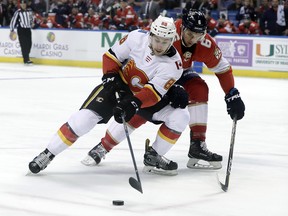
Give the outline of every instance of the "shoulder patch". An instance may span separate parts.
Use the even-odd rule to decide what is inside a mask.
[[[222,55],[221,50],[217,47],[214,52],[214,55],[216,59],[220,59]]]

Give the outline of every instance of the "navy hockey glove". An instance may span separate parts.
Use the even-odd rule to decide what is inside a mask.
[[[102,82],[104,87],[105,88],[109,91],[113,92],[122,90],[125,84],[122,80],[119,74],[117,73],[106,73],[108,74],[104,74],[102,78]]]
[[[122,115],[124,115],[124,118],[127,123],[136,113],[139,109],[141,107],[142,103],[139,99],[133,96],[126,96],[114,107],[113,112],[114,117],[115,121],[119,123],[123,123],[122,119]]]
[[[244,116],[245,106],[240,96],[240,95],[239,91],[235,88],[232,88],[229,92],[225,97],[225,101],[227,105],[227,111],[231,118],[232,119],[235,117],[233,116],[237,116],[237,120],[239,120],[243,118]]]
[[[166,94],[168,97],[170,104],[173,108],[185,108],[188,104],[189,97],[188,94],[182,86],[177,84],[174,84],[168,91]]]

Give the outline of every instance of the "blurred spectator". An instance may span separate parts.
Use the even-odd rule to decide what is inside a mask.
[[[219,0],[219,9],[222,10],[227,10],[227,7],[231,4],[235,2],[235,0]]]
[[[173,9],[176,7],[181,7],[180,3],[185,3],[185,8],[201,9],[206,15],[208,26],[207,32],[212,36],[216,36],[218,29],[222,33],[259,34],[272,35],[288,35],[288,0],[283,0],[283,5],[279,5],[279,0],[260,0],[257,7],[253,4],[253,0],[236,0],[227,7],[228,11],[237,11],[236,19],[240,24],[234,20],[228,21],[226,17],[221,17],[218,22],[211,17],[210,11],[217,8],[217,0],[152,0],[49,0],[48,14],[55,13],[55,17],[50,16],[46,17],[41,16],[46,10],[46,0],[27,0],[27,4],[31,6],[34,11],[40,18],[35,20],[35,27],[39,26],[42,19],[47,23],[47,28],[60,26],[63,28],[76,28],[113,30],[114,29],[130,31],[137,28],[149,30],[152,21],[159,15],[161,10],[160,3],[164,9]],[[12,17],[18,6],[17,0],[0,0],[0,26],[8,26]],[[72,12],[73,4],[77,4],[78,12]],[[76,16],[71,14],[76,13]]]
[[[238,31],[236,27],[235,27],[233,23],[226,19],[222,18],[221,17],[218,21],[218,24],[217,29],[219,33],[233,34],[238,33]]]
[[[106,30],[115,30],[117,29],[116,26],[111,24],[112,23],[112,19],[110,15],[108,15],[105,9],[100,7],[100,8],[97,9],[96,18],[96,20],[95,29]]]
[[[38,13],[33,12],[33,18],[34,22],[33,25],[33,29],[36,29],[40,27],[40,24],[42,20],[42,16]]]
[[[107,2],[109,1],[107,0],[87,0],[87,6],[91,7],[92,4],[94,10],[99,7],[104,7],[106,3]],[[113,0],[108,0],[110,1],[111,1]]]
[[[84,15],[84,27],[85,29],[89,29],[94,30],[92,29],[97,29],[96,26],[96,15],[94,10],[93,7],[91,7],[87,10],[89,11]]]
[[[212,6],[211,1],[207,0],[193,0],[191,1],[187,1],[185,7],[188,11],[192,8],[192,9],[203,10],[204,8],[208,10],[211,10],[215,8],[212,8]]]
[[[48,12],[52,12],[53,10],[58,8],[58,0],[49,0],[49,5]]]
[[[142,3],[146,0],[131,0],[133,1],[133,5],[140,8],[142,5]],[[158,3],[158,0],[157,1]]]
[[[40,28],[63,28],[63,26],[62,26],[55,21],[52,17],[49,17],[49,14],[47,12],[43,12],[42,14],[42,18],[40,24]]]
[[[10,25],[11,20],[16,10],[18,9],[17,4],[17,0],[8,0],[7,5],[7,13],[6,26]]]
[[[55,21],[59,24],[65,28],[68,28],[67,18],[71,11],[71,6],[69,5],[67,0],[60,0],[59,2],[58,0],[57,8],[54,8],[52,12],[55,13]]]
[[[238,29],[240,34],[253,34],[260,35],[261,33],[260,27],[258,23],[251,20],[249,16],[247,15],[245,15],[243,20],[239,25]]]
[[[288,0],[283,0],[283,4],[284,8],[285,19],[286,29],[283,34],[284,36],[288,36]]]
[[[238,22],[243,22],[243,20],[245,16],[249,16],[252,21],[257,21],[257,15],[254,7],[253,2],[252,0],[244,0],[244,5],[241,7],[236,16],[236,20],[240,21]]]
[[[79,12],[79,9],[77,4],[74,4],[71,12],[68,16],[67,22],[68,24],[68,28],[76,29],[80,29],[84,28],[84,19],[83,14]]]
[[[257,10],[257,13],[261,15],[262,14],[267,10],[269,9],[271,5],[270,4],[269,0],[261,0],[261,2],[259,6],[258,5],[256,12]]]
[[[141,6],[141,3],[146,0],[142,0],[139,2],[140,1],[136,2],[134,1],[136,0],[127,0],[128,5],[132,6],[134,9],[135,11],[137,7],[138,9],[139,6],[136,5],[140,3],[140,7]]]
[[[209,0],[211,10],[215,10],[218,9],[218,0]]]
[[[210,11],[206,9],[204,9],[203,12],[205,15],[207,22],[207,33],[213,37],[217,35],[218,31],[217,26],[217,21],[211,17],[211,11]]]
[[[284,9],[287,13],[288,7],[288,0],[283,0]]]
[[[8,17],[7,11],[7,7],[2,0],[0,0],[0,27],[7,25],[6,22],[6,20],[8,19],[7,15]]]
[[[106,13],[108,16],[109,14],[112,19],[116,14],[117,9],[119,9],[121,7],[119,1],[115,1],[113,0],[112,2],[108,0],[104,7],[105,11],[106,9]]]
[[[114,1],[116,0],[103,0],[98,3],[100,4],[96,4],[97,8],[103,8],[107,11],[105,12],[108,12],[108,8],[111,7],[113,7],[113,5],[118,4],[119,6],[119,2],[118,0]]]
[[[259,6],[257,7],[255,11],[256,11],[258,19],[258,24],[263,16],[264,12],[270,8],[270,1],[268,0],[261,0],[261,2]]]
[[[160,12],[160,8],[158,2],[154,2],[153,0],[145,0],[142,4],[138,14],[139,14],[139,18],[140,17],[143,19],[152,19],[153,21],[159,16]]]
[[[43,14],[41,13],[46,12],[46,4],[45,0],[38,0],[36,4],[36,1],[32,1],[32,5],[31,6],[34,12],[38,13],[39,14]]]
[[[135,11],[132,6],[128,5],[127,0],[120,0],[120,6],[121,6],[118,10],[117,8],[116,14],[113,18],[113,20],[119,30],[128,30],[130,31],[138,28],[138,17]]]
[[[284,5],[279,5],[279,0],[272,0],[271,3],[271,8],[266,11],[260,21],[260,25],[264,35],[288,35],[288,16],[287,9],[285,12],[284,7]]]
[[[151,25],[153,21],[151,20],[153,19],[142,19],[144,20],[140,19],[139,18],[138,24],[139,28],[144,29],[142,30],[150,31]]]
[[[160,9],[171,10],[169,9],[174,9],[176,7],[180,7],[181,0],[159,0],[159,3],[158,1],[160,8]]]
[[[80,13],[84,14],[83,15],[87,13],[88,12],[88,8],[87,1],[85,0],[77,0],[76,4],[78,5],[79,14]]]
[[[239,11],[242,6],[243,6],[242,1],[243,0],[235,0],[234,2],[230,4],[227,8],[228,12],[229,10],[232,11]]]

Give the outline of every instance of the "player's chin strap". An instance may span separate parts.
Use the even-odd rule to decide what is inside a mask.
[[[185,40],[183,38],[183,33],[186,29],[190,30],[188,28],[183,26],[182,28],[182,32],[180,38],[181,36],[181,44],[185,47],[189,47],[185,44]],[[203,33],[203,35],[198,39],[196,43],[200,41],[203,41],[205,38],[205,36],[207,32],[206,29]]]
[[[127,124],[125,120],[125,115],[123,112],[121,116],[123,124],[126,137],[128,142],[129,148],[131,155],[134,167],[134,169],[136,174],[137,180],[135,178],[131,177],[129,179],[129,184],[135,189],[142,193],[143,193],[142,187],[139,174],[136,163],[132,147],[128,130]],[[115,94],[117,102],[118,104],[120,101],[120,97],[118,92],[115,92]]]

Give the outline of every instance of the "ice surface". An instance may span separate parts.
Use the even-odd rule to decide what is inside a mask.
[[[58,155],[47,168],[38,175],[26,176],[29,162],[45,148],[51,136],[68,118],[73,112],[77,111],[92,89],[100,82],[101,70],[96,69],[43,66],[24,66],[20,64],[12,64],[0,63],[0,70],[0,199],[0,216],[7,216],[104,216],[108,215],[127,216],[147,215],[152,216],[192,216],[288,216],[288,210],[288,97],[288,80],[248,78],[236,77],[236,84],[246,105],[246,115],[237,125],[234,153],[229,189],[227,193],[223,192],[217,182],[215,174],[219,172],[220,179],[224,182],[225,177],[232,125],[232,121],[226,112],[224,97],[216,76],[202,75],[210,87],[209,120],[207,135],[208,149],[224,155],[223,168],[219,171],[207,171],[193,170],[186,168],[189,139],[189,129],[185,130],[178,142],[166,156],[179,164],[179,172],[177,176],[159,176],[142,173],[143,163],[144,143],[146,138],[154,139],[158,126],[147,123],[131,135],[131,139],[144,193],[140,193],[131,187],[128,182],[129,177],[136,177],[127,142],[126,140],[115,148],[98,167],[85,167],[80,163],[90,148],[97,144],[105,132],[107,125],[98,125],[88,134],[80,138],[72,147]],[[112,200],[125,200],[125,206],[112,206]]]

